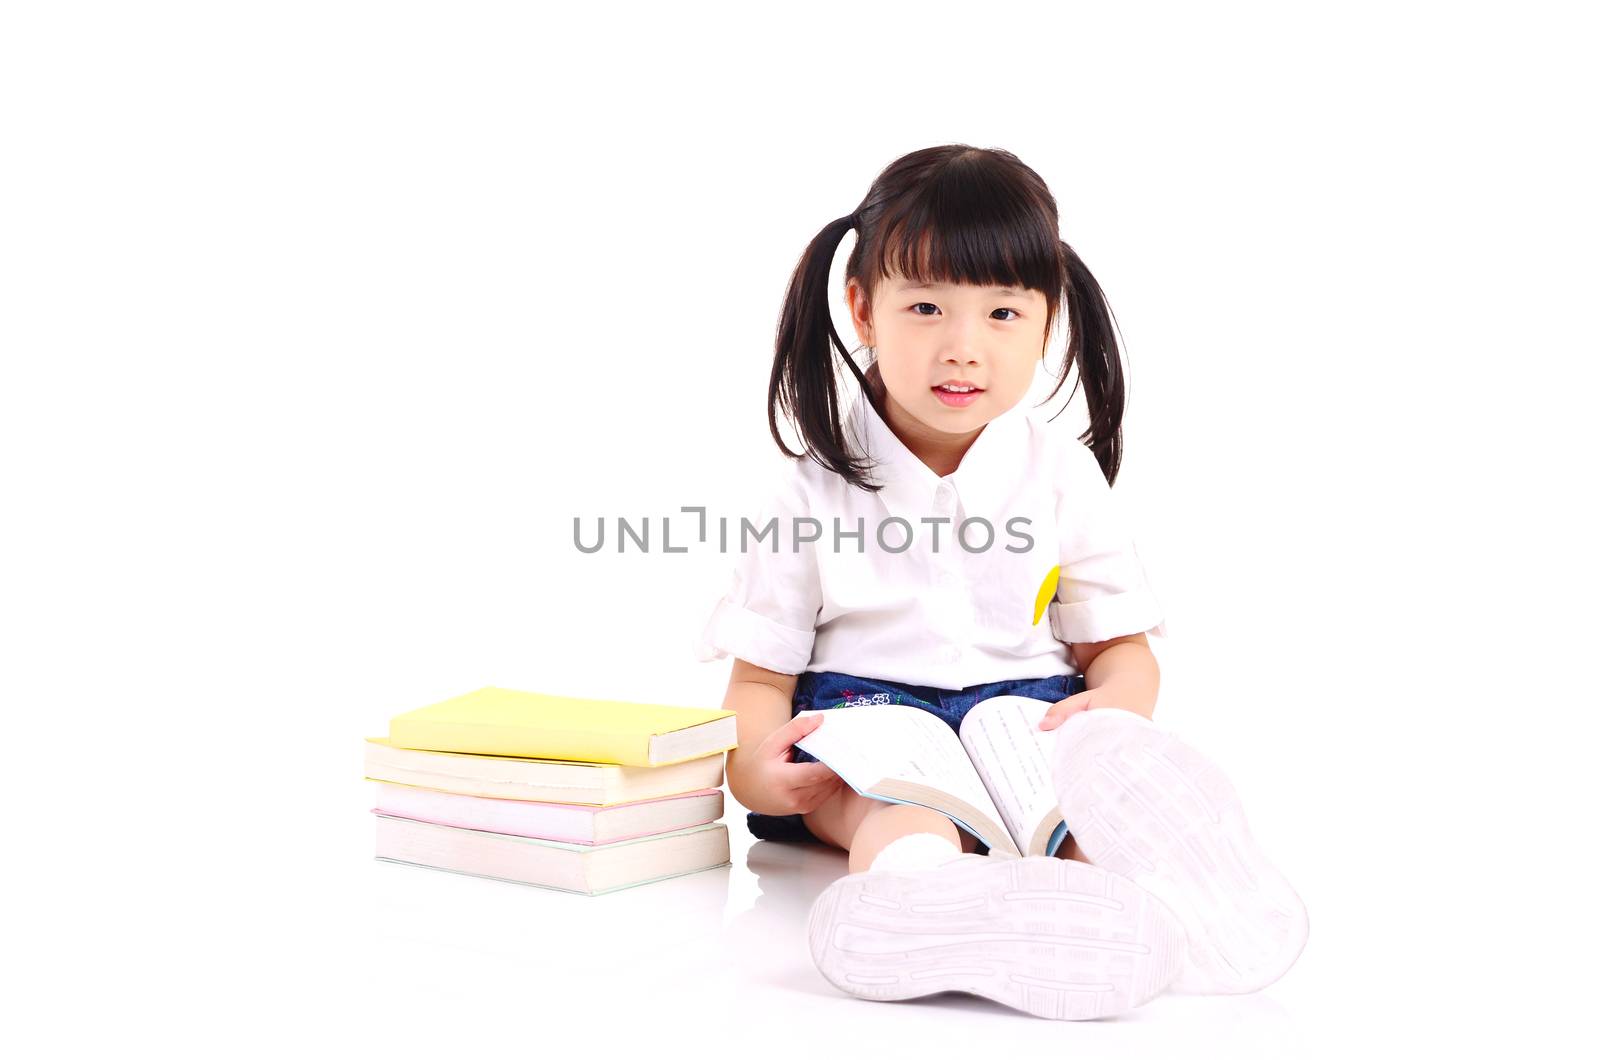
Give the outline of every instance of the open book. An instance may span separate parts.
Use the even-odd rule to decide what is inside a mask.
[[[823,724],[795,744],[828,766],[861,795],[885,801],[918,805],[937,810],[1002,856],[1053,855],[1068,834],[1051,779],[1054,743],[1060,728],[1041,730],[1039,725],[1052,703],[1027,697],[1004,695],[978,702],[964,717],[957,737],[948,724],[930,712],[902,704],[864,704],[802,713],[826,715]]]

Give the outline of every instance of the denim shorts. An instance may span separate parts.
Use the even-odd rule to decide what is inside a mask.
[[[1017,695],[1053,703],[1085,689],[1085,677],[1079,674],[989,682],[955,690],[896,683],[828,671],[800,673],[792,702],[791,717],[805,710],[835,709],[870,703],[901,703],[931,712],[956,730],[975,703],[1000,695]],[[802,814],[768,815],[751,812],[746,815],[749,830],[756,838],[787,842],[823,842],[806,828]],[[816,762],[816,758],[796,745],[792,759],[794,763]],[[978,853],[987,853],[987,846],[979,842]]]

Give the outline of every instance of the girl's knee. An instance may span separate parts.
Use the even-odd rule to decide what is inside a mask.
[[[817,838],[842,849],[849,849],[849,843],[860,823],[875,807],[889,804],[862,796],[846,784],[834,795],[803,818],[805,825]]]
[[[852,849],[864,827],[894,835],[925,831],[943,835],[953,833],[963,852],[975,852],[977,840],[958,828],[944,815],[928,808],[864,797],[847,786],[804,818],[806,826],[816,837],[834,846],[847,850]]]
[[[884,802],[880,800],[866,800],[873,803],[865,812],[856,829],[856,835],[896,836],[922,832],[927,832],[948,837],[959,843],[961,832],[945,815],[924,807],[906,804]]]

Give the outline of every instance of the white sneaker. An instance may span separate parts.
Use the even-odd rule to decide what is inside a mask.
[[[1126,877],[1156,896],[1179,917],[1187,937],[1187,959],[1173,986],[1179,992],[1235,994],[1259,990],[1282,976],[1301,954],[1309,929],[1304,904],[1285,878],[1268,862],[1250,835],[1235,788],[1214,764],[1148,719],[1128,711],[1110,708],[1079,712],[1061,725],[1052,770],[1061,812],[1082,853],[1094,864]]]
[[[1183,931],[1171,912],[1131,882],[1092,865],[1050,857],[996,858],[967,853],[936,868],[911,872],[873,871],[850,874],[830,884],[811,907],[807,931],[814,961],[825,978],[842,991],[869,1000],[897,1000],[954,990],[982,996],[1044,1018],[1078,1020],[1110,1016],[1142,1004],[1163,990],[1182,967]]]

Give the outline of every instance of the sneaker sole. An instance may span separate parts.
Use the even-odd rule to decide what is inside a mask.
[[[1301,954],[1309,931],[1304,903],[1282,874],[1267,861],[1250,834],[1239,798],[1231,783],[1211,761],[1147,719],[1127,711],[1104,708],[1073,717],[1061,727],[1053,770],[1061,811],[1083,854],[1094,864],[1128,878],[1157,897],[1178,916],[1187,936],[1187,959],[1173,986],[1178,992],[1235,994],[1257,991],[1280,978]]]
[[[821,975],[842,991],[867,1000],[892,1001],[949,991],[979,995],[1042,1018],[1080,1020],[1109,1016],[1136,1007],[1162,991],[1181,969],[1184,940],[1181,924],[1157,901],[1130,882],[1085,863],[1042,857],[1016,859],[968,858],[921,872],[876,871],[851,874],[832,883],[813,904],[808,922],[810,950]]]

